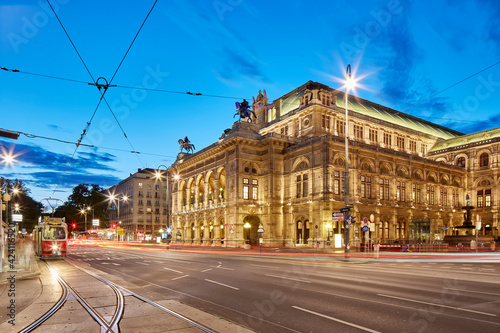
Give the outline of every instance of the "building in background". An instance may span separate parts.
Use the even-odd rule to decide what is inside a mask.
[[[109,193],[114,195],[119,199],[114,202],[115,209],[111,209],[112,215],[110,218],[113,221],[121,221],[120,227],[124,229],[124,240],[148,240],[153,236],[160,236],[160,230],[166,231],[167,221],[166,185],[165,176],[157,177],[155,169],[146,168],[141,169],[108,190]],[[119,205],[119,217],[118,214],[118,203]],[[122,199],[126,196],[126,200]]]

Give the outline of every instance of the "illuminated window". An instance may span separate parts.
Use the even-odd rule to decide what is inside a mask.
[[[249,187],[248,185],[244,185],[243,188],[243,199],[249,199]]]
[[[427,186],[427,201],[429,205],[434,205],[435,203],[435,187],[433,186]]]
[[[447,204],[447,197],[448,193],[446,188],[441,188],[440,191],[441,204],[442,206],[446,206]]]
[[[380,200],[389,200],[389,180],[387,179],[380,179],[379,182],[379,196]]]
[[[406,187],[404,182],[399,181],[397,182],[396,195],[396,200],[401,202],[405,202],[405,199]]]

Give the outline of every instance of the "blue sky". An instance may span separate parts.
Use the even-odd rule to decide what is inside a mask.
[[[81,183],[95,183],[105,187],[112,186],[140,168],[172,164],[179,151],[178,139],[188,136],[198,150],[216,141],[224,129],[233,126],[236,101],[249,100],[264,88],[272,101],[311,79],[341,90],[346,64],[351,64],[363,87],[354,93],[360,97],[466,133],[500,126],[500,67],[499,63],[500,31],[497,20],[500,15],[500,5],[495,1],[320,1],[162,0],[158,1],[112,81],[117,87],[108,88],[105,97],[124,131],[127,139],[104,102],[96,109],[100,95],[85,67],[45,1],[27,0],[4,0],[0,5],[0,66],[21,71],[17,73],[0,70],[0,128],[34,135],[21,135],[18,140],[0,138],[0,143],[18,154],[15,167],[0,165],[3,177],[24,179],[37,201],[50,197],[65,200],[73,187]],[[93,77],[111,79],[154,1],[105,1],[49,0]],[[68,161],[89,121],[90,126],[79,147],[69,165]],[[79,81],[58,80],[25,73],[53,76]],[[160,89],[179,93],[147,91],[133,87]],[[202,93],[194,97],[185,92]]]

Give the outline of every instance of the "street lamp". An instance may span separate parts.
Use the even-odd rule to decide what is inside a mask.
[[[160,169],[161,167],[165,168],[164,172],[165,172],[166,185],[165,189],[166,199],[166,229],[168,230],[172,230],[170,220],[170,200],[169,196],[170,192],[169,190],[170,186],[170,175],[168,171],[168,167],[164,165],[159,165],[155,173],[155,178],[161,181],[161,178],[163,174]],[[173,177],[176,181],[179,177],[176,173]]]
[[[86,206],[84,205],[82,209],[81,207],[80,213],[85,215],[85,221],[84,232],[88,231],[87,230],[87,210],[88,212],[91,208],[90,206]]]
[[[114,203],[117,208],[117,222],[113,225],[115,225],[115,232],[116,240],[118,240],[117,230],[118,228],[118,224],[121,224],[120,217],[120,201],[126,201],[128,200],[128,196],[124,195],[122,195],[121,199],[118,195],[112,194],[110,196],[109,194],[109,199],[110,203]],[[115,199],[118,203],[119,204],[115,204]]]
[[[328,222],[325,227],[326,227],[327,231],[327,244],[329,247],[330,243],[330,230],[332,227],[332,225]]]
[[[345,201],[345,208],[349,208],[349,162],[349,132],[348,109],[348,92],[350,88],[353,89],[355,85],[354,81],[351,77],[351,67],[349,63],[346,70],[345,87],[345,193],[344,197]],[[347,223],[347,217],[349,214],[345,214],[344,225],[344,239],[345,253],[347,254],[349,251],[349,229]]]
[[[247,233],[246,244],[250,244],[250,239],[249,235],[251,226],[247,221],[244,225],[244,227],[247,231]]]

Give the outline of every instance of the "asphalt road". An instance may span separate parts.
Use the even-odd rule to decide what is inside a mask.
[[[194,253],[183,251],[155,251],[151,249],[135,249],[82,245],[72,245],[69,250],[71,258],[134,283],[139,290],[161,294],[169,298],[238,323],[257,332],[500,332],[500,263],[484,261],[476,263],[472,260],[449,262],[411,262],[365,261],[361,260],[346,262],[330,258],[310,256],[297,258],[258,256],[244,256],[214,252]]]

